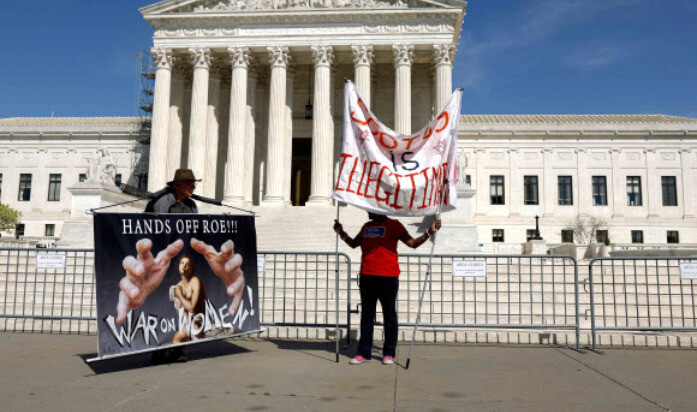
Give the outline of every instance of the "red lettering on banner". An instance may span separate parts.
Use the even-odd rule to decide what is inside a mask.
[[[367,121],[361,121],[361,120],[354,117],[354,113],[356,113],[352,111],[350,115],[352,121],[361,125],[368,125],[369,122]]]
[[[373,179],[371,179],[371,177],[373,165],[379,165],[379,162],[370,162],[368,171],[368,175],[366,185],[364,192],[365,197],[368,198],[374,198],[368,194],[369,187],[371,181],[376,181]],[[379,189],[379,184],[378,182],[377,188]]]
[[[365,105],[362,99],[360,98],[358,98],[357,101],[357,105],[365,112],[369,112],[369,111]]]
[[[435,194],[436,200],[436,204],[437,202],[437,196],[438,196],[437,192],[439,184],[440,175],[441,175],[440,171],[441,171],[440,167],[436,169],[436,168],[431,167],[432,172],[433,174],[433,178],[431,194],[429,196],[429,206],[433,205],[434,196]]]
[[[373,136],[378,136],[381,130],[379,125],[373,118],[369,118],[367,122],[368,122],[368,126]],[[370,124],[374,124],[376,129],[374,131]]]
[[[383,132],[380,132],[379,142],[380,142],[382,146],[388,149],[393,149],[397,147],[398,143],[395,138],[388,134]],[[389,146],[385,143],[383,137],[385,136],[389,137],[392,140],[393,146]]]
[[[417,207],[417,209],[422,209],[427,207],[426,203],[428,190],[429,184],[429,180],[427,175],[428,169],[429,168],[425,168],[420,174],[423,174],[425,178],[425,184],[423,196],[423,202],[422,206]]]
[[[436,133],[440,132],[446,128],[449,123],[449,116],[447,111],[444,111],[438,116],[436,124],[441,118],[445,117],[445,124],[440,129],[436,128],[435,131]]]
[[[432,135],[433,131],[433,129],[429,126],[428,126],[424,133],[423,140],[427,140]]]
[[[352,178],[355,172],[357,166],[358,158],[356,157],[354,161],[354,164],[352,170],[349,175],[347,188],[346,189],[347,192],[352,193],[356,193],[349,188],[351,188]]]
[[[403,209],[403,207],[397,204],[401,186],[399,178],[404,177],[404,176],[394,173],[392,173],[393,177],[394,175],[397,181],[397,184],[394,195],[394,200],[392,204],[390,206],[396,209]]]
[[[391,173],[388,168],[387,166],[382,166],[378,175],[378,177],[375,192],[375,197],[376,201],[380,202],[381,201],[385,202],[386,206],[389,203],[388,200],[391,193],[385,192],[388,195],[384,197],[386,198],[381,198],[379,197],[379,193],[381,185],[383,172],[388,169],[388,173]]]
[[[339,188],[341,173],[343,169],[346,159],[353,156],[349,154],[341,153],[342,160],[339,172],[337,176],[337,180],[335,188],[336,191],[342,191],[346,189],[343,189]]]
[[[363,169],[360,181],[359,182],[359,186],[358,186],[356,194],[359,195],[365,195],[360,192],[363,182],[364,176],[365,176],[367,161],[364,161],[363,165]]]
[[[417,134],[415,137],[409,138],[402,139],[408,142],[405,150],[409,150],[411,146],[413,141],[419,137]]]
[[[413,205],[416,193],[416,184],[414,178],[415,176],[419,174],[420,173],[412,173],[414,174],[409,174],[405,177],[409,177],[411,181],[412,185],[412,193],[410,201],[409,209],[413,209]]]

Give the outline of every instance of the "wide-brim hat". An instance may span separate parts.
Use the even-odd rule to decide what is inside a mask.
[[[194,174],[192,170],[190,169],[176,169],[174,177],[172,181],[168,182],[170,185],[177,181],[192,181],[199,182],[202,180],[200,179],[196,179]]]

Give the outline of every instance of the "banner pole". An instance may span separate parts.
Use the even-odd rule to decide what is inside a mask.
[[[416,335],[421,316],[423,300],[424,300],[425,292],[430,282],[430,277],[432,269],[432,259],[434,252],[438,231],[433,234],[432,244],[429,256],[428,265],[420,295],[417,315],[412,334],[412,338],[408,355],[405,367],[405,370],[409,368]],[[447,178],[445,181],[446,193],[440,200],[436,216],[436,220],[440,219],[441,215],[443,201],[449,194],[449,182]]]
[[[338,250],[339,242],[339,234],[335,232],[335,298],[336,302],[335,311],[335,318],[336,322],[335,329],[335,344],[336,362],[339,363],[339,343],[340,339],[339,322],[339,273],[339,254]],[[338,199],[336,202],[336,219],[338,223],[340,214],[340,208]],[[350,293],[350,289],[349,287],[348,293]],[[350,279],[350,273],[349,276]]]

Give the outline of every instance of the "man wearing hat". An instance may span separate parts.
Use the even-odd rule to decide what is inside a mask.
[[[200,182],[200,179],[196,179],[192,169],[177,169],[174,176],[173,180],[167,183],[167,187],[163,195],[155,194],[155,197],[146,205],[145,213],[162,213],[166,214],[171,213],[199,213],[196,204],[191,198],[196,187],[196,182]],[[166,362],[186,362],[187,360],[181,347],[170,348],[157,350],[152,353],[152,363],[159,364]]]
[[[199,213],[196,204],[191,198],[196,187],[196,182],[200,182],[200,179],[196,179],[191,169],[177,169],[173,180],[167,183],[168,187],[167,193],[160,197],[156,197],[147,204],[145,212],[154,213]]]

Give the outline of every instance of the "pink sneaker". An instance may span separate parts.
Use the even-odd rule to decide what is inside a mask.
[[[382,363],[385,365],[391,365],[395,363],[395,359],[391,356],[384,356],[382,360]]]
[[[369,360],[359,355],[357,355],[357,356],[353,358],[348,362],[352,365],[357,365],[361,364],[365,362],[369,362]]]

